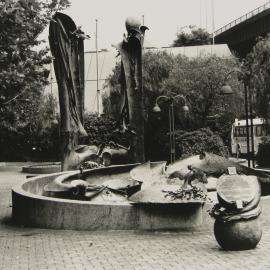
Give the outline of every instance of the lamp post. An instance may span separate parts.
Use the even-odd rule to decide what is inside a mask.
[[[189,108],[186,104],[186,99],[182,94],[178,94],[178,95],[172,97],[164,96],[164,95],[156,97],[155,105],[153,108],[153,112],[158,113],[162,112],[159,104],[160,100],[164,99],[169,105],[169,130],[170,150],[170,160],[171,164],[175,162],[175,126],[174,107],[174,103],[176,99],[180,99],[182,103],[181,111],[184,113],[188,113],[189,112]]]
[[[243,80],[245,96],[245,111],[246,127],[246,131],[247,151],[248,166],[250,169],[250,160],[251,162],[250,153],[250,136],[251,138],[251,143],[252,163],[253,168],[254,166],[254,143],[253,124],[252,101],[250,87],[250,74],[247,72],[245,73],[238,69],[234,69],[227,74],[224,80],[224,83],[220,91],[226,94],[227,93],[232,93],[232,91],[231,87],[227,84],[225,84],[225,83],[228,78],[233,72],[237,72],[243,76]]]

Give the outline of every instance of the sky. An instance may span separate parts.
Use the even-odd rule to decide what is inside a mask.
[[[161,47],[170,46],[176,37],[176,33],[181,30],[188,31],[188,25],[194,25],[206,29],[211,33],[219,28],[252,10],[270,1],[264,0],[112,0],[70,0],[71,6],[63,12],[69,15],[75,21],[76,25],[81,26],[83,31],[91,36],[90,40],[85,41],[85,49],[86,51],[95,49],[96,18],[98,21],[98,49],[112,49],[111,45],[116,44],[122,41],[122,37],[125,32],[125,19],[130,16],[142,19],[144,15],[144,23],[150,30],[146,32],[146,45],[150,46]],[[42,39],[47,39],[48,33],[47,28],[41,36]]]

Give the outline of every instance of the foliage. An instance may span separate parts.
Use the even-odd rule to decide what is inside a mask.
[[[256,158],[258,165],[262,167],[269,167],[270,165],[270,137],[268,136],[266,137],[264,137],[262,142],[263,143],[259,144],[258,152]]]
[[[189,33],[182,31],[178,33],[177,32],[177,37],[174,41],[172,45],[174,47],[190,46],[201,45],[205,45],[212,44],[212,39],[211,34],[206,31],[207,30],[200,28],[195,27],[197,26],[189,26],[191,32]]]
[[[152,108],[154,105],[154,101],[161,91],[162,85],[163,80],[169,77],[171,71],[173,66],[173,56],[165,52],[153,52],[149,51],[143,55],[143,79],[144,89],[146,97],[146,102],[149,108]],[[120,83],[121,67],[119,62],[115,67],[111,75],[107,78],[106,83],[104,87],[107,90],[103,96],[103,106],[105,114],[110,114],[117,118],[120,110],[119,105],[120,87]]]
[[[213,153],[225,156],[229,155],[227,149],[224,145],[222,140],[219,136],[208,129],[199,129],[199,130],[187,132],[182,130],[176,131],[176,157],[179,158],[197,154],[204,151]],[[128,147],[128,140],[127,135],[121,133],[115,120],[109,116],[105,115],[98,116],[97,114],[91,113],[85,114],[85,128],[89,135],[87,139],[84,143],[92,145],[92,144],[99,145],[103,143],[108,144],[111,140],[117,143]],[[146,157],[152,161],[163,160],[169,158],[168,128],[160,128],[160,119],[157,123],[156,133],[153,128],[150,134],[150,138],[148,142],[146,142]]]
[[[243,102],[243,90],[242,83],[238,81],[237,74],[233,72],[226,82],[231,85],[234,92],[233,98],[223,97],[220,94],[220,89],[223,84],[227,74],[234,68],[239,67],[237,60],[233,58],[221,58],[216,56],[193,58],[188,58],[181,55],[174,56],[164,52],[147,52],[144,54],[143,75],[144,88],[147,102],[146,103],[148,115],[151,117],[151,113],[156,99],[159,95],[163,95],[172,97],[179,94],[187,95],[187,102],[190,109],[189,124],[189,128],[198,128],[207,126],[209,117],[216,116],[220,118],[223,114],[230,114],[239,116],[244,111]],[[108,90],[107,95],[103,97],[105,112],[107,114],[111,114],[117,117],[117,110],[113,109],[117,107],[120,93],[120,65],[117,65],[112,75],[108,78],[106,86]],[[181,113],[179,109],[183,105],[181,99],[175,100],[176,114],[179,125],[183,127],[184,123],[181,123]],[[168,115],[165,109],[163,115]]]
[[[99,117],[97,113],[86,113],[84,117],[84,127],[88,134],[88,137],[82,141],[84,143],[90,145],[96,145],[98,146],[103,143],[107,144],[111,141],[126,146],[128,146],[127,141],[127,139],[124,134],[122,134],[118,127],[117,121],[110,116],[104,114],[100,116]]]
[[[15,119],[18,123],[14,129],[13,125],[10,125],[11,119],[5,120],[0,122],[0,146],[1,150],[0,155],[0,159],[5,161],[28,160],[58,160],[59,130],[55,117],[56,101],[51,95],[46,96],[42,96],[34,108],[26,103],[23,110],[16,115],[20,117],[20,121]]]
[[[178,158],[182,157],[187,157],[187,156],[200,154],[202,152],[206,152],[213,153],[218,155],[228,157],[228,149],[224,145],[223,141],[220,136],[214,133],[209,129],[205,128],[196,130],[188,132],[182,131],[178,131],[176,134],[176,151],[178,154]]]
[[[175,134],[176,148],[176,159],[183,158],[190,156],[199,154],[203,151],[216,154],[227,157],[228,155],[228,148],[224,144],[222,138],[207,128],[203,128],[195,130],[191,131],[181,130],[176,130]],[[161,160],[168,160],[170,154],[169,138],[168,129],[164,128],[152,133],[149,143],[147,142],[148,159],[156,161]]]
[[[68,6],[68,0],[50,0],[46,1],[30,0],[0,0],[0,14],[1,18],[0,23],[0,87],[0,124],[3,129],[1,133],[10,132],[10,138],[18,138],[19,134],[24,134],[26,129],[38,124],[33,122],[38,111],[43,99],[42,95],[44,87],[47,83],[48,72],[46,65],[52,60],[48,55],[48,49],[43,49],[39,50],[37,46],[43,41],[38,41],[38,36],[44,29],[55,12]],[[12,147],[24,148],[24,146],[19,146],[21,142],[17,142]],[[14,143],[11,139],[6,142]]]
[[[183,114],[181,110],[183,103],[183,98],[175,98],[174,102],[175,118],[175,124],[176,130],[180,130],[192,131],[203,128],[208,128],[215,132],[216,136],[220,137],[229,145],[231,125],[234,121],[235,117],[240,118],[244,111],[243,92],[242,83],[238,81],[237,73],[233,72],[227,77],[228,74],[235,68],[239,68],[239,64],[237,60],[233,58],[221,58],[216,56],[212,56],[201,58],[188,58],[181,55],[174,56],[164,52],[147,52],[144,54],[143,73],[143,79],[146,98],[146,108],[147,114],[145,127],[145,131],[146,158],[153,160],[161,160],[168,156],[169,151],[168,138],[168,104],[159,98],[159,104],[161,108],[161,113],[157,114],[153,113],[153,109],[157,97],[161,95],[169,97],[174,97],[179,94],[184,96],[189,109],[189,115]],[[117,119],[118,116],[116,108],[118,103],[120,92],[120,66],[116,66],[113,74],[107,79],[107,95],[104,100],[105,113],[112,115]],[[232,86],[234,94],[230,97],[221,96],[220,91],[221,87],[225,81]],[[216,142],[213,153],[223,153],[227,152]],[[191,153],[195,153],[194,149],[190,149]],[[179,145],[178,153],[182,152]],[[201,149],[207,145],[201,145]]]
[[[270,108],[269,104],[270,100],[270,34],[264,38],[259,38],[258,41],[246,58],[244,65],[246,72],[248,72],[251,79],[251,89],[254,102],[253,107],[257,116],[267,119],[268,125],[270,120]]]
[[[222,97],[220,94],[220,90],[228,73],[234,68],[238,66],[237,61],[233,58],[223,58],[215,56],[192,58],[188,58],[178,55],[175,59],[174,67],[173,68],[168,79],[164,80],[163,87],[164,94],[172,96],[178,94],[182,94],[186,97],[188,105],[190,109],[189,118],[193,127],[199,128],[208,126],[208,118],[215,116],[219,117],[223,114],[228,114],[228,112],[234,112],[234,114],[239,114],[239,104],[241,104],[242,92],[241,84],[234,73],[226,82],[226,83],[230,84],[234,92],[233,97]]]

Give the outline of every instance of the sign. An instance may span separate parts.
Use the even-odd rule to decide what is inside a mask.
[[[231,175],[236,175],[237,173],[236,168],[234,167],[228,167],[228,174]]]
[[[254,199],[256,191],[256,189],[254,189],[254,185],[249,181],[249,177],[245,176],[237,175],[223,175],[218,179],[217,183],[217,187],[216,187],[219,199],[220,201],[220,199],[230,204],[235,204],[238,209],[244,208],[243,207],[243,206],[249,203]]]

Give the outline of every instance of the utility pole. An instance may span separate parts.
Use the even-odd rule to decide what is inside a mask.
[[[212,16],[212,43],[214,47],[215,44],[215,13],[214,4],[214,0],[211,0]]]
[[[208,6],[207,8],[208,3],[207,0],[206,0],[205,7],[205,28],[207,32],[208,30]]]
[[[96,37],[95,43],[96,47],[96,81],[97,97],[97,111],[98,115],[100,114],[99,105],[100,96],[99,83],[99,71],[98,54],[98,21],[96,18],[95,22],[96,20],[96,33],[95,37]]]
[[[52,63],[50,63],[50,86],[51,90],[50,88],[51,92],[51,95],[53,95],[53,76],[52,71],[53,73],[52,67]]]
[[[200,28],[202,28],[202,0],[200,0]]]

